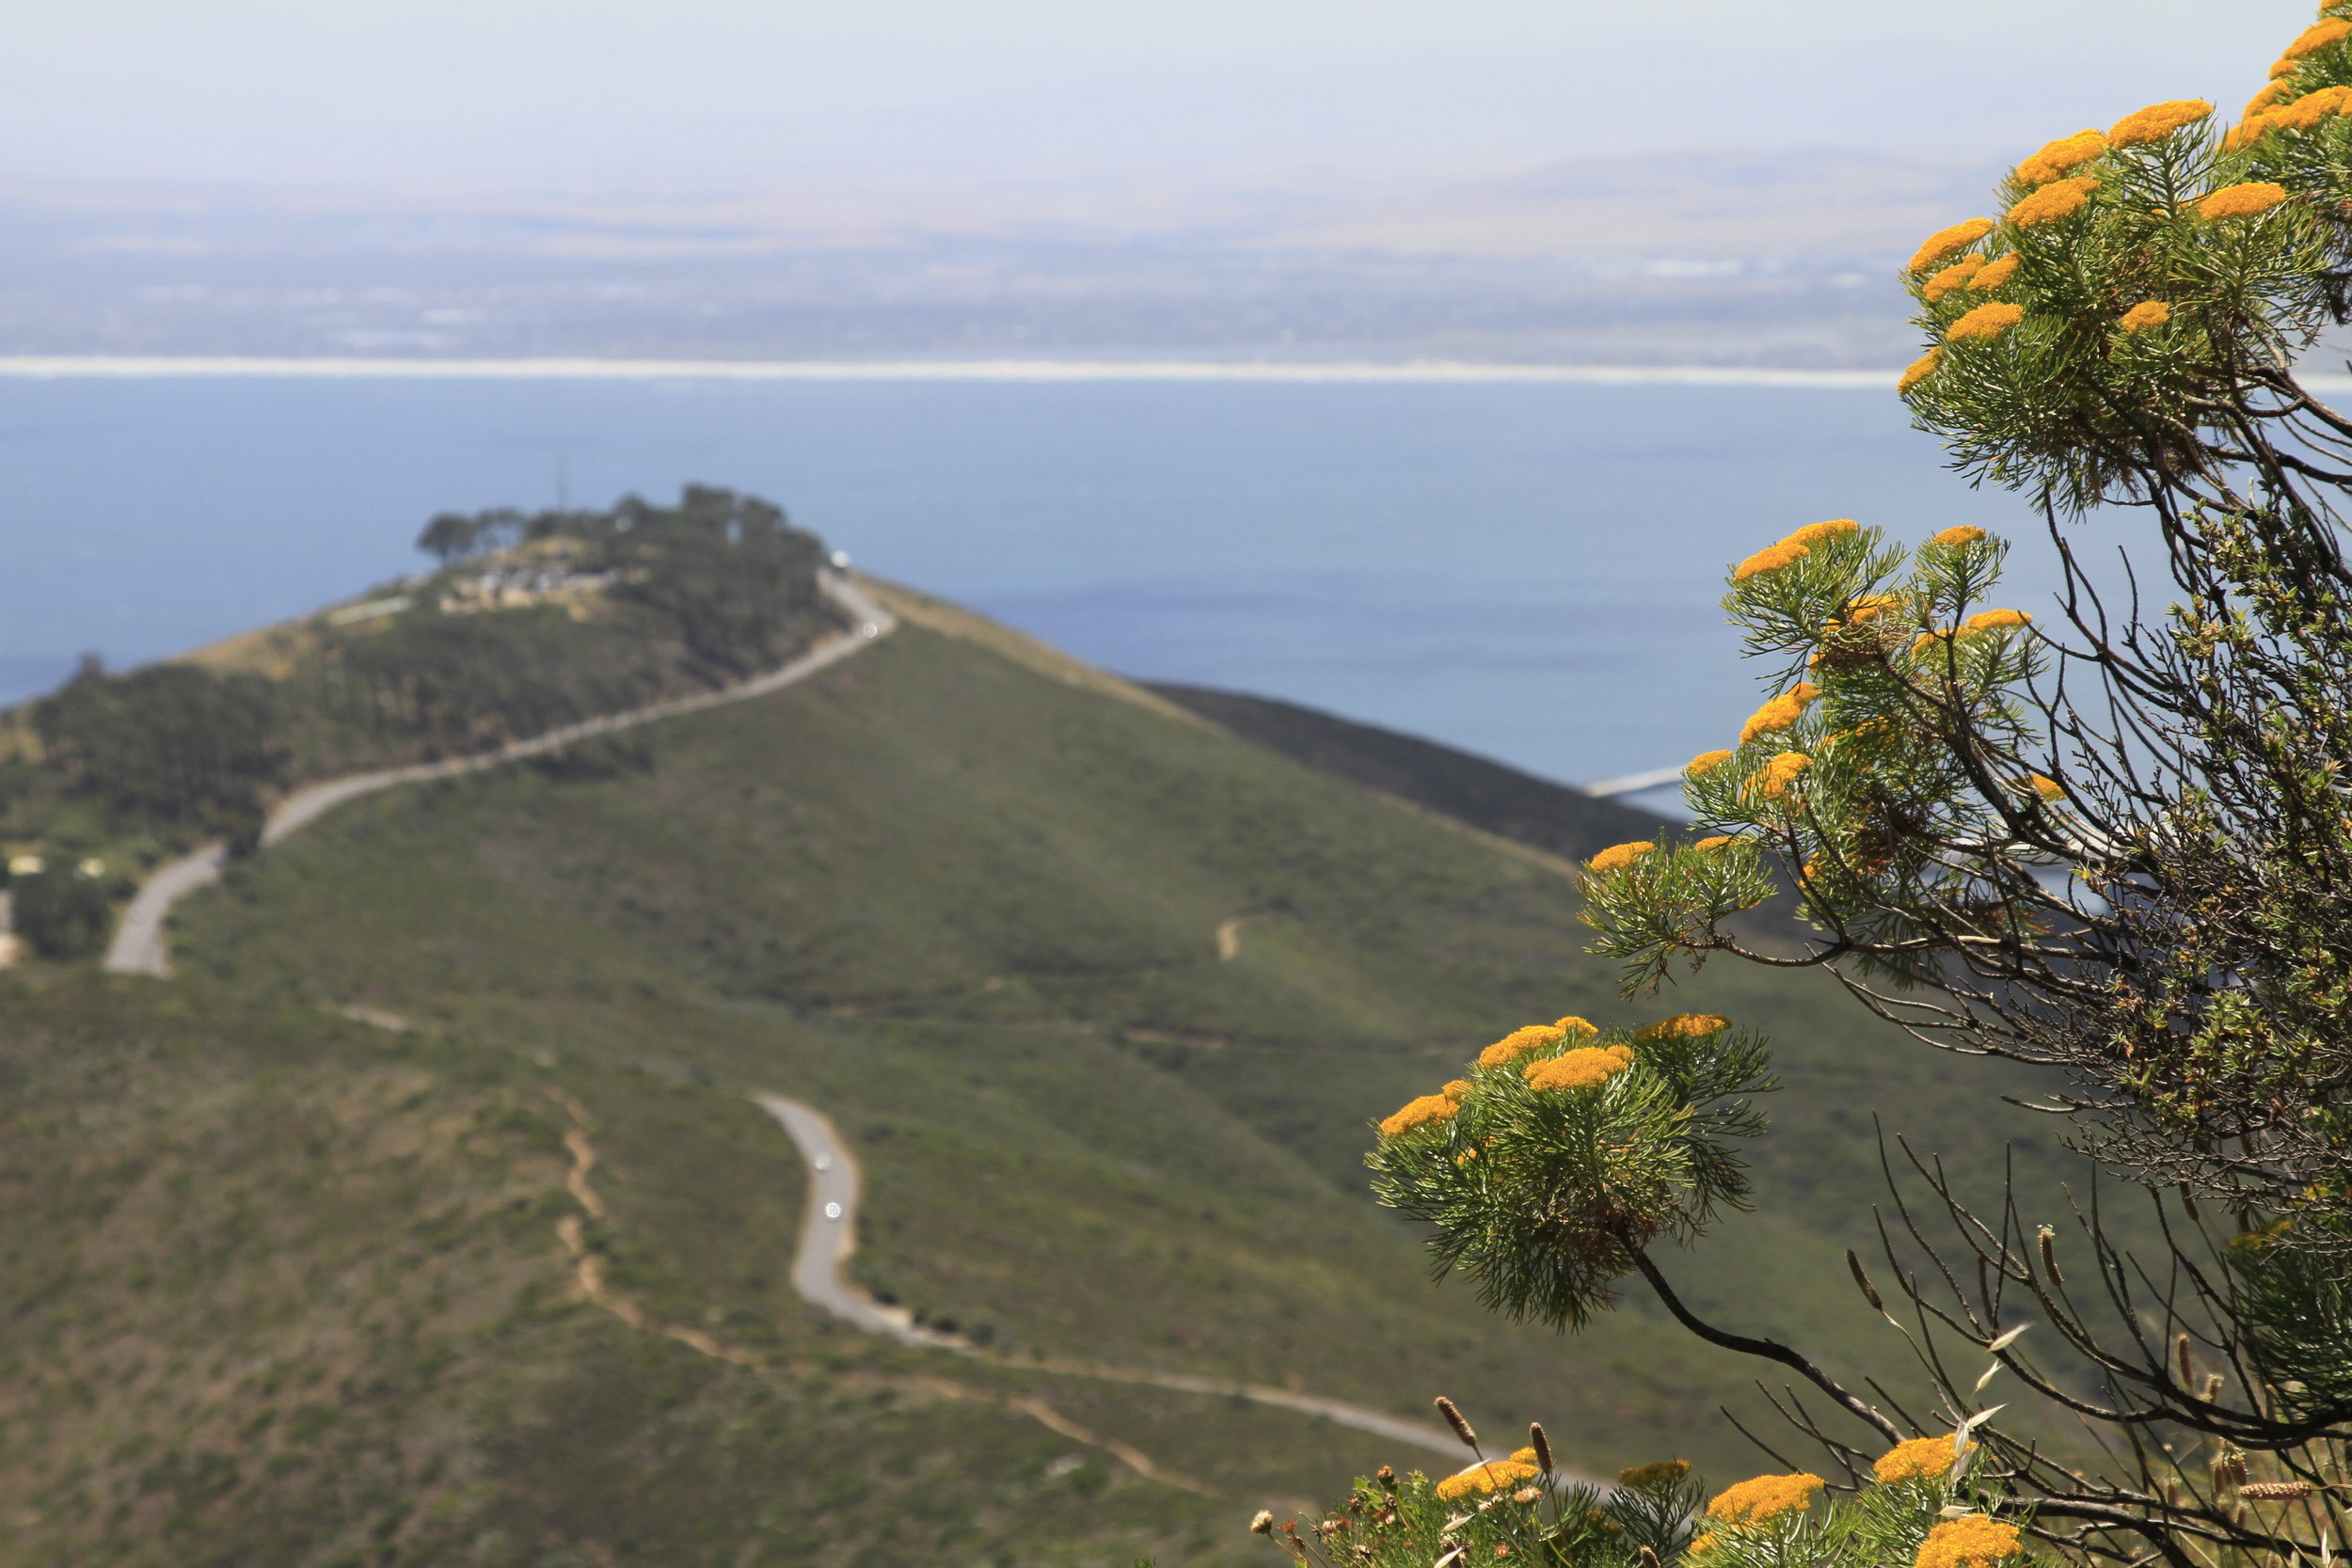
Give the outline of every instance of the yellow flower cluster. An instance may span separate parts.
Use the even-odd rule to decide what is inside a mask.
[[[2005,215],[2008,222],[2018,228],[2028,228],[2056,222],[2070,216],[2084,207],[2099,185],[2095,178],[2084,176],[2054,182],[2042,186],[2019,200]]]
[[[1973,218],[1940,230],[1924,241],[1908,263],[1908,271],[1916,274],[1957,252],[1964,249],[1992,231],[1995,225],[1989,219]]]
[[[1942,546],[1956,546],[1974,543],[1987,538],[1985,531],[1980,528],[1965,525],[1960,525],[1941,531],[1933,536],[1932,543]]]
[[[2352,23],[2339,18],[2329,18],[2314,24],[2289,44],[2283,55],[2284,61],[2300,61],[2337,42],[2352,33]]]
[[[1765,800],[1779,800],[1802,772],[1811,766],[1811,758],[1803,752],[1786,752],[1777,754],[1769,761],[1756,784],[1757,793]]]
[[[1686,767],[1686,775],[1692,777],[1703,776],[1730,759],[1734,753],[1728,750],[1714,750],[1695,755]]]
[[[1730,1027],[1730,1021],[1724,1016],[1686,1012],[1675,1015],[1636,1031],[1633,1038],[1642,1041],[1705,1037]]]
[[[1962,316],[1947,328],[1945,336],[1947,342],[1995,339],[2020,323],[2026,314],[2022,308],[2012,304],[1995,301],[1977,307]]]
[[[2288,194],[2283,187],[2274,182],[2254,182],[2235,184],[2217,190],[2198,203],[2198,214],[2207,220],[2219,220],[2258,214],[2284,201]]]
[[[1859,532],[1860,525],[1852,519],[1839,518],[1808,525],[1795,531],[1783,540],[1782,544],[1808,547],[1841,535]]]
[[[1915,1560],[1915,1568],[1992,1568],[1992,1564],[2022,1553],[2023,1542],[2016,1528],[1983,1515],[1972,1514],[1941,1522],[1930,1530]]]
[[[1640,1489],[1677,1481],[1687,1475],[1692,1467],[1688,1461],[1677,1459],[1658,1462],[1621,1470],[1618,1483],[1622,1488]]]
[[[1912,657],[1915,658],[1933,648],[1938,642],[1948,642],[1954,635],[1950,630],[1931,630],[1920,634],[1910,646],[1909,653]]]
[[[1530,1064],[1522,1073],[1530,1087],[1537,1090],[1594,1088],[1632,1064],[1633,1053],[1629,1046],[1620,1044],[1608,1047],[1582,1047]]]
[[[1871,594],[1858,597],[1848,606],[1845,620],[1850,623],[1859,625],[1878,619],[1890,610],[1899,608],[1901,601],[1897,594]],[[1839,623],[1832,621],[1833,627]]]
[[[1758,1476],[1734,1485],[1708,1501],[1708,1517],[1732,1525],[1758,1525],[1786,1513],[1808,1507],[1813,1494],[1826,1485],[1821,1477],[1806,1473]]]
[[[1440,1096],[1457,1106],[1470,1091],[1472,1085],[1466,1080],[1456,1080],[1447,1082],[1441,1086],[1439,1092]]]
[[[1616,845],[1604,849],[1593,857],[1587,863],[1589,870],[1605,873],[1622,868],[1655,851],[1657,845],[1651,842],[1635,842]]]
[[[1558,1043],[1568,1037],[1568,1029],[1560,1025],[1531,1025],[1516,1030],[1483,1050],[1477,1058],[1478,1066],[1496,1067],[1505,1065],[1519,1055]]]
[[[1805,546],[1784,544],[1772,546],[1745,559],[1734,569],[1733,581],[1740,582],[1763,573],[1780,569],[1808,556],[1810,552]]]
[[[1787,730],[1799,721],[1818,694],[1818,688],[1806,681],[1788,692],[1770,700],[1753,714],[1744,723],[1740,737],[1740,745],[1748,744],[1760,736]]]
[[[2108,142],[2115,147],[2123,147],[2163,140],[2185,127],[2205,119],[2213,113],[2214,105],[2204,100],[2162,102],[2137,111],[2118,121],[2108,132]]]
[[[2052,141],[2017,166],[2014,174],[2021,182],[2036,186],[2043,185],[2065,176],[2067,171],[2105,153],[2107,145],[2106,138],[2096,130],[2087,129],[2072,135]]]
[[[1980,632],[2022,627],[2029,624],[2032,618],[2028,613],[2008,609],[1997,609],[1980,612],[1968,618],[1963,625],[1963,629],[1971,632]]]
[[[2262,111],[2273,105],[2282,97],[2293,90],[2293,84],[2280,76],[2276,76],[2249,100],[2243,110],[2244,116],[2250,118],[2258,116]]]
[[[1929,353],[1905,369],[1898,379],[1898,394],[1906,394],[1938,370],[1943,360],[1943,350],[1939,347],[1931,349]]]
[[[1967,256],[1936,273],[1922,287],[1922,296],[1930,303],[1938,302],[1947,293],[1968,282],[1973,276],[1986,264],[1984,257]]]
[[[1454,1101],[1443,1095],[1419,1096],[1378,1124],[1383,1136],[1397,1137],[1424,1126],[1441,1123],[1452,1118],[1459,1109]]]
[[[1485,1461],[1437,1482],[1435,1493],[1439,1500],[1450,1502],[1472,1496],[1499,1492],[1535,1478],[1539,1473],[1534,1464],[1514,1460]]]
[[[1704,853],[1711,853],[1738,842],[1734,835],[1711,835],[1698,840],[1692,846],[1694,850]]]
[[[1881,1483],[1893,1484],[1912,1480],[1941,1477],[1950,1469],[1957,1456],[1952,1436],[1924,1437],[1904,1442],[1879,1458],[1873,1465],[1873,1475]],[[1971,1440],[1963,1451],[1973,1451],[1977,1446]]]
[[[1967,286],[1973,292],[1994,292],[2006,284],[2018,269],[2021,262],[2020,255],[2012,252],[1987,264],[1970,279]]]
[[[2152,300],[2136,305],[2121,318],[2120,325],[2125,333],[2136,333],[2167,325],[2171,318],[2171,308],[2167,302]]]
[[[2333,86],[2306,94],[2265,118],[2272,124],[2280,128],[2303,131],[2314,130],[2328,115],[2344,113],[2347,100],[2352,100],[2352,87]]]

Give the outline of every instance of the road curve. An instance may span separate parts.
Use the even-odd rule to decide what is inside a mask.
[[[897,620],[850,578],[824,571],[818,575],[819,589],[851,618],[850,630],[827,640],[781,668],[732,687],[666,700],[625,712],[590,719],[477,754],[358,774],[304,786],[291,794],[269,814],[260,836],[261,847],[270,847],[352,799],[399,785],[460,776],[551,752],[578,741],[659,721],[761,697],[803,680],[895,630]],[[107,972],[166,977],[171,974],[166,920],[180,897],[217,879],[227,858],[226,847],[215,842],[159,866],[145,879],[116,929],[103,962]]]
[[[810,1167],[807,1215],[791,1274],[794,1290],[813,1306],[859,1328],[914,1346],[981,1354],[968,1339],[917,1325],[905,1309],[879,1303],[842,1276],[842,1264],[854,1251],[854,1227],[861,1180],[858,1167],[828,1117],[811,1106],[779,1095],[761,1093],[750,1097],[782,1125]],[[1284,1389],[1185,1374],[1117,1369],[1047,1359],[1007,1363],[1025,1370],[1247,1400],[1327,1418],[1340,1425],[1462,1460],[1468,1456],[1450,1432],[1372,1409]]]

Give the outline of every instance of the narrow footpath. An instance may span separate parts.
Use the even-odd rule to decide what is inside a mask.
[[[648,723],[762,697],[795,684],[855,654],[897,628],[897,619],[850,578],[826,571],[818,575],[819,589],[850,617],[850,630],[824,641],[782,668],[729,688],[662,701],[631,710],[587,720],[473,755],[384,769],[314,784],[297,789],[269,814],[260,837],[261,847],[269,848],[350,800],[399,785],[455,777],[541,755],[580,741]],[[145,879],[120,920],[103,961],[107,972],[168,977],[170,971],[167,921],[173,908],[185,895],[218,879],[227,860],[227,845],[215,842],[159,866]]]
[[[751,1097],[783,1126],[799,1148],[809,1170],[808,1210],[791,1276],[795,1291],[812,1305],[861,1329],[915,1346],[944,1349],[977,1357],[984,1354],[965,1338],[917,1325],[904,1308],[881,1304],[842,1276],[842,1264],[854,1251],[854,1226],[861,1183],[858,1166],[827,1117],[807,1104],[771,1093]],[[1021,1370],[1242,1399],[1327,1418],[1342,1426],[1457,1459],[1465,1457],[1463,1448],[1449,1431],[1357,1405],[1284,1389],[1189,1374],[1118,1369],[1050,1359],[1040,1361],[1004,1359],[1002,1365]]]

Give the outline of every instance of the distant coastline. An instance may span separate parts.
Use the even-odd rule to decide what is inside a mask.
[[[1893,385],[1896,370],[1804,370],[1740,367],[1520,364],[1465,361],[1232,361],[1071,359],[709,360],[568,357],[497,358],[20,356],[0,357],[0,377],[22,379],[289,378],[370,379],[1078,382],[1092,381],[1462,384],[1493,383],[1635,384],[1883,389]]]

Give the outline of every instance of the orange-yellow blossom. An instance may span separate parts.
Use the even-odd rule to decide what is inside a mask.
[[[1658,846],[1652,842],[1638,842],[1616,845],[1604,849],[1596,855],[1587,863],[1588,868],[1597,872],[1607,872],[1621,868],[1654,851]]]
[[[1715,750],[1703,752],[1693,757],[1686,767],[1686,775],[1692,777],[1703,776],[1730,759],[1734,753],[1728,750]]]
[[[1946,330],[1947,342],[1995,339],[2024,320],[2025,312],[2021,307],[2007,302],[1994,301],[1975,308],[1959,318]]]
[[[1609,1047],[1581,1047],[1530,1064],[1522,1072],[1531,1088],[1537,1090],[1571,1090],[1594,1087],[1630,1066],[1634,1055],[1629,1046],[1617,1045]]]
[[[1931,276],[1922,287],[1922,296],[1928,303],[1935,303],[1953,290],[1967,282],[1985,263],[1985,258],[1971,255],[1963,258]]]
[[[1425,1095],[1413,1100],[1379,1123],[1379,1131],[1383,1136],[1396,1137],[1427,1125],[1441,1123],[1453,1117],[1459,1108],[1455,1102],[1442,1095]]]
[[[2113,147],[2123,147],[2162,140],[2183,128],[2209,117],[2215,105],[2202,100],[2166,101],[2138,110],[2118,121],[2108,132],[2108,140]]]
[[[1777,754],[1768,762],[1756,785],[1763,799],[1773,800],[1781,798],[1798,776],[1811,765],[1811,758],[1804,753],[1794,752],[1786,752]]]
[[[1566,1029],[1553,1025],[1531,1025],[1516,1030],[1482,1051],[1477,1059],[1478,1065],[1489,1067],[1501,1066],[1528,1052],[1557,1043],[1567,1037]]]
[[[1780,1514],[1808,1507],[1813,1494],[1826,1485],[1820,1477],[1807,1473],[1759,1476],[1735,1484],[1710,1500],[1706,1511],[1709,1518],[1734,1525],[1759,1525]]]
[[[1873,1465],[1873,1474],[1879,1482],[1892,1484],[1911,1480],[1942,1476],[1949,1470],[1961,1451],[1973,1451],[1977,1445],[1967,1441],[1965,1450],[1956,1450],[1952,1435],[1940,1437],[1924,1437],[1905,1441],[1879,1458]]]
[[[1985,218],[1973,218],[1937,231],[1923,242],[1908,264],[1908,271],[1915,273],[1920,272],[1949,256],[1967,247],[1993,230],[1994,223]]]
[[[2315,23],[2290,43],[2284,53],[2283,61],[2300,61],[2337,42],[2352,32],[2352,23],[2340,18],[2329,18]]]
[[[1558,1019],[1553,1026],[1560,1030],[1564,1038],[1570,1037],[1582,1038],[1597,1036],[1599,1032],[1597,1027],[1580,1016],[1570,1015]]]
[[[2014,175],[2021,182],[2039,186],[2063,177],[2067,171],[2102,154],[2106,149],[2106,138],[2095,129],[2086,129],[2072,135],[2052,141],[2015,166]]]
[[[1633,1038],[1643,1041],[1680,1038],[1697,1038],[1716,1034],[1730,1026],[1730,1021],[1724,1016],[1686,1012],[1675,1015],[1636,1031]]]
[[[1479,1464],[1438,1481],[1434,1490],[1438,1500],[1451,1502],[1471,1496],[1499,1492],[1534,1478],[1539,1473],[1534,1464],[1514,1460],[1497,1460]]]
[[[1931,1529],[1915,1560],[1915,1568],[1990,1568],[1995,1563],[2023,1552],[2022,1537],[2016,1528],[1978,1513],[1941,1522]]]
[[[2092,177],[2084,176],[2054,182],[2044,185],[2022,198],[2008,211],[2005,217],[2015,228],[2028,228],[2056,222],[2072,215],[2086,205],[2099,182]]]
[[[1734,835],[1711,835],[1698,840],[1693,844],[1692,848],[1697,851],[1710,853],[1738,842]]]
[[[1985,539],[1988,535],[1981,528],[1966,525],[1960,525],[1941,531],[1933,536],[1932,543],[1949,546],[1963,546]]]
[[[1742,561],[1733,571],[1733,582],[1743,581],[1760,574],[1781,569],[1809,555],[1810,551],[1802,546],[1793,546],[1783,543],[1766,547]]]
[[[1970,279],[1967,286],[1971,292],[1991,292],[1998,290],[2014,275],[2020,265],[2021,256],[2013,252],[1987,264]]]
[[[1980,612],[1968,618],[1963,625],[1963,629],[1971,633],[2021,627],[2029,624],[2032,618],[2028,613],[2008,609],[1996,609]]]
[[[1801,682],[1797,688],[1764,704],[1745,722],[1740,733],[1740,745],[1748,744],[1760,736],[1778,732],[1791,727],[1800,721],[1818,693],[1818,689],[1808,682]]]
[[[2284,201],[2289,193],[2276,182],[2251,182],[2224,187],[2209,195],[2198,203],[2198,214],[2207,220],[2219,220],[2258,214]]]
[[[2171,318],[2171,307],[2167,302],[2151,300],[2136,305],[2121,318],[2120,325],[2125,333],[2136,333],[2167,325]]]
[[[1860,525],[1853,520],[1841,518],[1829,520],[1805,526],[1794,531],[1780,541],[1781,545],[1807,548],[1840,535],[1859,532]]]
[[[1935,372],[1940,368],[1943,358],[1943,349],[1936,347],[1906,368],[1899,377],[1898,388],[1899,394],[1906,394]]]

